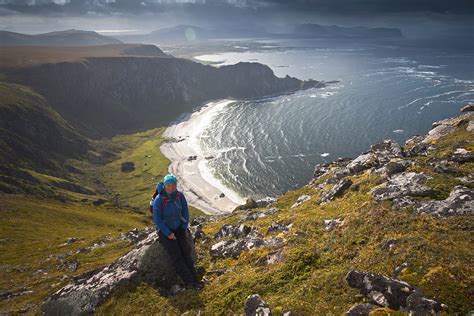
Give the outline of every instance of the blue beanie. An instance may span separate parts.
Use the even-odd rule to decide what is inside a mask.
[[[167,183],[172,183],[176,184],[177,182],[177,181],[176,177],[172,174],[169,174],[165,176],[163,180],[164,185],[169,184]]]

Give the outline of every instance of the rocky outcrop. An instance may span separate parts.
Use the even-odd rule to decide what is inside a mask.
[[[325,204],[337,197],[341,196],[353,183],[350,179],[344,178],[341,180],[335,185],[331,188],[331,190],[324,194],[320,202],[321,204]]]
[[[383,307],[388,307],[397,311],[404,311],[414,315],[422,315],[440,313],[443,309],[442,304],[433,300],[423,297],[422,293],[416,288],[403,281],[378,274],[363,272],[353,270],[348,273],[346,277],[346,281],[348,285],[359,290],[364,295],[370,299],[373,303]]]
[[[79,315],[93,313],[97,307],[109,297],[111,293],[121,286],[127,284],[136,284],[140,282],[145,282],[161,288],[168,288],[180,282],[179,278],[176,274],[171,260],[165,250],[158,241],[158,236],[156,232],[152,232],[144,239],[139,242],[133,250],[104,268],[91,271],[78,277],[71,283],[57,291],[42,304],[41,309],[46,315]],[[191,249],[195,261],[197,256],[194,251],[194,243],[188,232],[188,245]]]
[[[434,200],[422,203],[421,205],[415,208],[416,212],[421,213],[426,213],[434,215],[443,217],[457,215],[474,215],[474,191],[466,187],[456,185],[445,200]]]
[[[457,117],[449,118],[439,121],[433,123],[432,126],[433,127],[423,139],[421,142],[427,144],[437,140],[442,137],[454,131],[456,128],[464,123],[472,121],[474,117],[474,112],[468,112],[468,113],[461,115]]]
[[[385,183],[372,189],[371,192],[373,196],[376,200],[386,200],[400,198],[408,196],[426,196],[432,193],[433,189],[423,184],[431,177],[427,175],[422,173],[409,172],[405,172],[393,176]]]

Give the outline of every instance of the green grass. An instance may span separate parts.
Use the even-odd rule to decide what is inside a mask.
[[[72,272],[58,270],[59,260],[55,257],[48,260],[48,257],[75,251],[80,248],[90,246],[96,241],[108,235],[116,238],[120,232],[125,232],[136,227],[141,228],[145,226],[141,215],[122,210],[109,208],[88,206],[18,195],[1,195],[0,200],[1,217],[0,222],[0,257],[1,264],[0,277],[0,292],[15,291],[25,287],[34,292],[0,302],[0,311],[17,309],[32,304],[38,304],[54,291],[65,285],[68,281],[60,280],[63,275],[70,277],[78,275],[84,272],[110,263],[130,249],[129,243],[115,241],[102,248],[97,248],[89,253],[67,256],[66,260],[78,259],[79,263],[78,271]],[[78,242],[68,245],[63,245],[68,237],[81,238]],[[48,274],[34,274],[40,269]]]

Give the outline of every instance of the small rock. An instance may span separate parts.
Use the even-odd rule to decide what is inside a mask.
[[[344,220],[339,218],[335,218],[337,219],[332,219],[324,220],[325,231],[329,232],[333,230],[335,228],[340,226],[344,224]]]
[[[65,244],[69,244],[67,245],[75,243],[75,242],[79,240],[76,238],[71,237],[69,238],[65,241]]]
[[[219,198],[224,198],[225,196],[224,192],[223,194],[222,192],[219,196]]]
[[[254,294],[247,297],[244,307],[244,315],[247,316],[271,316],[271,311],[269,306],[258,294]]]
[[[382,250],[391,249],[394,245],[398,243],[400,241],[397,239],[389,239],[385,241],[384,241],[381,246],[381,248]]]
[[[293,208],[297,207],[299,206],[305,202],[311,199],[311,196],[307,195],[303,195],[301,196],[297,199],[297,201],[290,207]]]

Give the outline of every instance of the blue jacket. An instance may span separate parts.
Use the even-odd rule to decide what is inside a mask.
[[[162,195],[164,192],[162,194],[158,194],[155,198],[153,204],[153,220],[157,230],[161,230],[165,236],[169,236],[172,232],[180,227],[185,230],[188,228],[189,218],[189,211],[187,203],[183,193],[181,191],[181,202],[177,195],[175,196],[175,200],[170,200],[167,196],[167,200],[164,210],[162,207]]]

